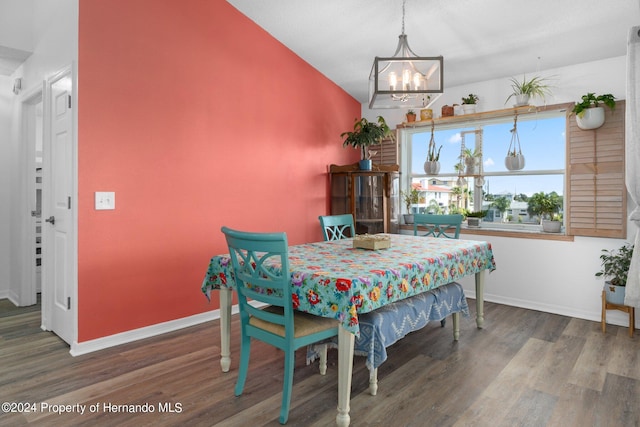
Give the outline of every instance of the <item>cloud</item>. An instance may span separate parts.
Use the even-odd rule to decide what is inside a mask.
[[[462,139],[460,133],[455,133],[457,134],[452,135],[448,142],[453,144],[454,143],[460,143]]]
[[[495,163],[493,159],[491,158],[487,158],[484,162],[484,166],[487,167],[493,166]]]

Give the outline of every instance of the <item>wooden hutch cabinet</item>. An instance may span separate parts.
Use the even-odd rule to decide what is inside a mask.
[[[371,172],[359,170],[357,163],[350,165],[331,165],[329,169],[331,213],[333,215],[351,213],[354,217],[356,234],[398,233],[399,203],[399,165],[373,165]]]

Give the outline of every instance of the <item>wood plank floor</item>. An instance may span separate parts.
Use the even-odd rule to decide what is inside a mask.
[[[462,319],[460,342],[452,342],[451,320],[443,330],[437,321],[399,341],[389,349],[389,359],[380,367],[378,396],[368,395],[368,372],[361,357],[355,359],[350,413],[352,426],[640,426],[640,335],[630,338],[626,328],[610,325],[604,335],[598,323],[491,303],[485,303],[485,329],[476,329],[472,302],[472,317]],[[219,323],[214,321],[172,333],[78,357],[71,357],[68,346],[53,334],[41,331],[39,306],[16,309],[7,300],[0,300],[0,401],[36,403],[36,413],[0,413],[0,426],[277,426],[281,395],[283,360],[281,352],[261,343],[253,344],[250,370],[243,397],[233,397],[239,350],[238,338],[232,340],[233,361],[229,374],[219,369]],[[337,350],[329,353],[329,367],[326,377],[317,374],[317,363],[306,367],[304,351],[298,351],[289,426],[335,426],[337,398]],[[56,405],[86,405],[85,413],[55,413]],[[232,338],[239,334],[238,318],[233,316]],[[114,405],[140,405],[136,412],[126,412],[128,407]]]

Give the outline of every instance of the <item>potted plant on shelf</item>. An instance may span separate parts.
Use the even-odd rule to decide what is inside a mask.
[[[479,211],[471,211],[466,213],[467,221],[467,225],[470,227],[479,227],[481,219],[485,217],[486,217],[488,211],[486,210],[483,210]]]
[[[417,117],[415,112],[414,111],[410,109],[406,114],[407,122],[415,122]]]
[[[596,95],[593,93],[589,93],[583,95],[580,102],[576,103],[572,111],[576,116],[576,122],[579,128],[585,130],[589,130],[598,128],[604,124],[605,119],[604,108],[600,105],[601,103],[607,106],[613,110],[615,109],[615,97],[611,94]]]
[[[604,288],[606,301],[613,304],[624,305],[625,289],[629,269],[634,248],[633,245],[626,244],[617,250],[607,250],[603,249],[600,256],[602,269],[594,275],[597,277],[612,278],[605,282]]]
[[[412,188],[410,191],[406,192],[402,191],[401,194],[407,209],[407,213],[403,215],[404,217],[405,224],[413,224],[414,220],[412,209],[412,205],[419,203],[419,193],[416,188]]]
[[[526,75],[523,75],[522,82],[515,78],[510,79],[513,92],[506,100],[505,105],[511,98],[515,98],[516,103],[514,107],[524,106],[529,105],[530,98],[538,97],[545,101],[546,96],[551,94],[550,87],[546,82],[547,80],[539,76],[535,76],[528,80],[526,79]]]
[[[478,96],[474,94],[470,94],[466,97],[462,97],[462,107],[465,115],[466,114],[475,113],[476,111],[476,106],[479,100]]]
[[[340,137],[344,138],[343,147],[350,146],[361,150],[360,170],[372,170],[372,161],[367,158],[367,147],[381,143],[383,139],[389,137],[393,138],[393,133],[382,116],[378,116],[377,123],[373,122],[369,122],[366,118],[355,119],[353,131],[343,132]]]
[[[426,108],[426,107],[420,110],[420,120],[422,121],[431,120],[433,117],[433,110],[430,108]],[[430,102],[431,97],[432,96],[428,95],[425,101],[428,106],[429,100]]]

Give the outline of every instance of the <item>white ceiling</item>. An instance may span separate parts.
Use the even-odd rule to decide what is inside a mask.
[[[411,49],[420,56],[444,56],[444,88],[497,78],[516,76],[537,71],[625,55],[629,28],[640,25],[640,0],[405,0],[405,29]],[[368,102],[368,77],[375,56],[391,56],[395,51],[402,28],[402,0],[226,0],[232,5],[361,102]]]
[[[406,0],[405,33],[412,49],[417,55],[428,56],[444,55],[445,87],[517,75],[574,64],[624,55],[626,51],[626,39],[629,28],[640,23],[640,0]],[[374,56],[392,56],[402,29],[402,0],[227,0],[232,5],[361,102],[367,102],[368,78]],[[8,13],[0,13],[0,73],[8,76],[30,53],[24,41],[32,39],[34,30],[28,1],[2,0],[0,10]]]

